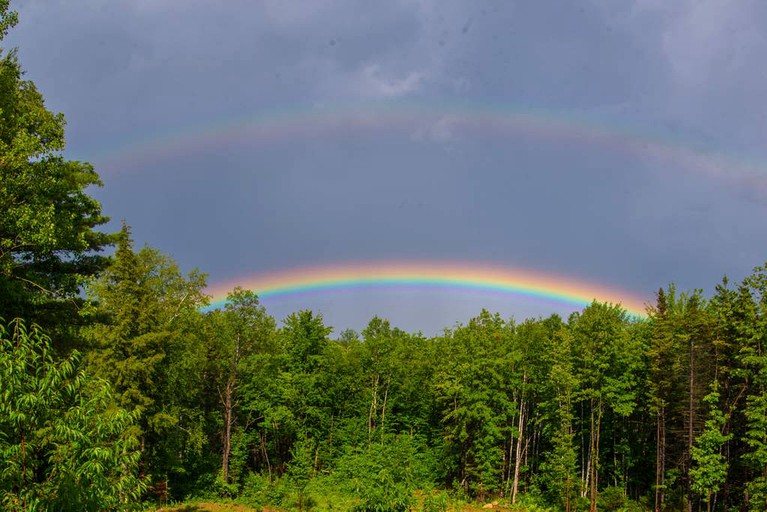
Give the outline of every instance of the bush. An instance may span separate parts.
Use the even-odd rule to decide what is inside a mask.
[[[75,354],[65,360],[57,360],[53,357],[49,339],[35,326],[27,329],[21,320],[16,320],[6,329],[0,324],[0,454],[0,504],[3,510],[63,510],[94,511],[125,510],[140,497],[146,488],[146,481],[138,476],[139,451],[134,424],[138,415],[113,406],[109,383],[92,379],[80,369],[79,356]]]
[[[422,483],[416,478],[418,466],[413,464],[420,458],[412,437],[404,435],[396,436],[385,436],[381,443],[372,443],[366,446],[350,449],[338,460],[335,475],[337,483],[361,501],[353,508],[359,512],[378,512],[391,511],[396,512],[408,510],[414,502],[412,492],[415,487]]]
[[[250,505],[259,508],[268,505],[287,505],[289,501],[289,496],[292,490],[284,478],[270,481],[269,477],[258,473],[249,473],[245,478],[242,487],[242,499]]]
[[[448,508],[448,499],[445,493],[428,490],[425,492],[422,504],[422,512],[447,512]]]

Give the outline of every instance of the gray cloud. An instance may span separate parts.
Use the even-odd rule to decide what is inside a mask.
[[[292,266],[373,259],[430,259],[492,262],[571,275],[648,295],[671,280],[683,287],[711,287],[725,273],[736,279],[761,262],[767,248],[762,230],[766,190],[767,76],[761,63],[767,44],[760,28],[767,22],[767,8],[760,1],[602,2],[459,2],[432,0],[361,3],[349,0],[264,1],[258,2],[87,0],[75,7],[62,0],[31,0],[18,4],[21,22],[5,42],[19,47],[20,58],[52,107],[67,114],[69,154],[99,164],[107,187],[94,192],[114,219],[127,218],[139,243],[148,242],[172,254],[186,268],[199,266],[217,280]],[[433,332],[491,305],[518,317],[568,310],[547,304],[470,294],[365,292],[287,298],[268,303],[278,316],[300,307],[320,308],[337,328],[359,327],[375,312],[405,327]],[[211,133],[236,121],[295,112],[293,123],[352,107],[371,116],[412,111],[412,119],[368,126],[338,123],[291,131],[264,142],[243,140],[204,145],[202,140],[160,157],[124,158],[118,173],[109,154],[141,151],[140,140],[165,140],[184,133]],[[545,130],[494,130],[472,125],[460,116],[460,112],[518,110],[571,122],[575,131],[599,125],[623,134],[646,134],[669,151],[621,147],[619,139],[555,136]],[[717,158],[717,174],[699,168]]]

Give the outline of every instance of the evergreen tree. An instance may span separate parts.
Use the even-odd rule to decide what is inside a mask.
[[[767,266],[756,267],[753,273],[745,279],[740,290],[742,301],[750,305],[749,322],[742,327],[744,336],[739,355],[743,373],[748,383],[748,390],[744,409],[745,423],[744,442],[748,448],[744,456],[750,470],[750,477],[746,487],[749,510],[763,510],[767,505],[767,328]]]
[[[128,226],[123,225],[113,263],[100,278],[90,283],[88,291],[93,303],[81,311],[92,324],[83,331],[89,345],[88,366],[94,374],[111,382],[115,390],[115,399],[120,407],[141,412],[136,427],[142,443],[143,470],[158,478],[167,478],[174,465],[168,453],[179,453],[165,445],[177,441],[176,436],[194,427],[189,421],[196,416],[189,399],[185,405],[184,400],[195,388],[179,383],[179,370],[200,367],[200,344],[194,332],[200,315],[198,310],[207,300],[202,291],[205,284],[205,277],[195,270],[185,277],[171,259],[148,247],[135,253]],[[180,392],[171,395],[172,390]]]

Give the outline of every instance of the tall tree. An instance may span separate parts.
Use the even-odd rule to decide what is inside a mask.
[[[669,325],[669,297],[673,305],[675,298],[675,289],[671,286],[668,293],[662,288],[657,291],[656,307],[650,309],[651,329],[652,333],[647,354],[649,360],[648,385],[650,412],[654,414],[656,434],[654,502],[654,512],[659,512],[664,508],[665,498],[667,419],[668,404],[672,401],[671,394],[674,372],[671,371],[672,343],[672,338]]]
[[[724,433],[728,419],[727,415],[720,410],[720,397],[718,381],[714,381],[711,391],[704,399],[709,409],[704,429],[695,441],[691,455],[693,466],[690,471],[692,491],[702,495],[706,503],[706,510],[710,512],[715,505],[715,495],[721,487],[727,475],[728,465],[727,461],[722,453],[722,449],[726,442],[730,440],[733,435]]]
[[[169,459],[160,460],[155,457],[156,452],[168,453],[158,446],[171,439],[171,432],[181,420],[181,411],[176,407],[181,396],[167,394],[177,376],[175,371],[186,365],[190,349],[198,350],[193,329],[199,308],[208,300],[202,291],[205,285],[205,276],[195,270],[184,276],[174,261],[148,246],[135,252],[128,227],[123,225],[113,263],[100,278],[90,283],[88,290],[92,303],[81,311],[92,325],[83,330],[89,345],[88,364],[93,373],[114,383],[118,405],[131,410],[138,409],[141,414],[137,425],[142,442],[143,461],[146,471],[160,473],[154,476],[166,478]]]
[[[226,489],[230,483],[230,458],[232,451],[232,438],[239,410],[240,388],[242,381],[242,367],[247,358],[257,353],[265,351],[272,342],[274,336],[275,326],[274,320],[266,312],[255,293],[238,287],[228,294],[226,304],[223,310],[214,310],[208,314],[206,341],[207,345],[208,361],[206,374],[217,395],[222,414],[221,443],[221,468],[220,477]]]
[[[308,310],[303,310],[289,315],[284,320],[284,326],[278,333],[287,353],[287,364],[286,371],[283,375],[283,385],[284,389],[283,402],[292,412],[293,425],[295,429],[293,441],[309,441],[315,443],[325,438],[330,429],[332,406],[328,389],[324,386],[323,375],[327,370],[327,361],[326,356],[330,342],[328,337],[333,329],[324,324],[323,316]],[[315,471],[319,460],[315,451]]]
[[[601,460],[601,436],[605,412],[609,411],[619,417],[625,417],[632,413],[636,404],[637,372],[641,355],[627,329],[627,319],[625,311],[618,306],[594,302],[580,314],[574,314],[570,321],[574,349],[580,356],[579,364],[575,369],[577,378],[581,384],[579,395],[588,414],[588,450],[586,458],[585,486],[588,490],[591,511],[596,512]]]
[[[576,488],[576,471],[577,455],[574,442],[575,399],[579,384],[574,371],[574,355],[572,347],[572,337],[569,331],[563,326],[553,333],[548,354],[551,362],[545,385],[550,389],[547,402],[543,404],[546,420],[551,429],[550,440],[552,447],[542,468],[542,472],[548,479],[550,492],[566,512],[572,512]]]
[[[23,317],[49,328],[58,328],[64,333],[81,301],[79,293],[84,280],[102,270],[108,262],[108,258],[95,253],[114,243],[113,237],[95,229],[109,220],[101,212],[101,205],[85,192],[88,187],[102,185],[90,164],[64,159],[64,117],[46,109],[42,95],[31,81],[23,79],[22,69],[14,51],[4,52],[0,49],[0,212],[0,315],[8,318]],[[8,0],[0,1],[0,37],[17,22],[16,14],[8,10]]]
[[[745,423],[745,431],[743,437],[748,449],[744,456],[751,473],[746,487],[749,510],[763,510],[767,505],[767,264],[754,269],[753,273],[744,280],[739,292],[744,303],[748,304],[750,321],[744,327],[744,342],[740,349],[739,358],[741,362],[742,371],[748,382],[748,390],[744,409]]]
[[[513,433],[517,404],[513,400],[511,373],[513,367],[507,357],[507,351],[513,331],[513,325],[483,310],[479,316],[470,320],[469,324],[446,332],[440,347],[441,355],[435,380],[435,398],[441,410],[445,451],[452,462],[453,473],[448,475],[448,479],[459,484],[467,491],[481,499],[488,493],[496,493],[501,490],[503,478],[504,442]]]

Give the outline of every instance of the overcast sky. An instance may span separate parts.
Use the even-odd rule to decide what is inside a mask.
[[[509,1],[386,0],[382,1],[290,0],[29,0],[13,2],[21,21],[3,43],[17,47],[21,61],[52,109],[66,114],[68,156],[93,162],[106,186],[93,192],[116,225],[123,218],[131,225],[138,246],[147,243],[171,255],[187,270],[198,267],[215,283],[257,273],[318,264],[376,260],[460,261],[554,272],[647,296],[673,280],[681,289],[712,289],[724,274],[738,280],[767,259],[767,66],[767,3],[761,0]],[[518,318],[572,311],[570,306],[474,292],[364,290],[285,297],[264,302],[277,318],[302,307],[320,310],[334,330],[361,328],[374,313],[390,319],[396,326],[429,334],[468,319],[484,307]],[[484,121],[527,114],[541,121],[537,130]]]

